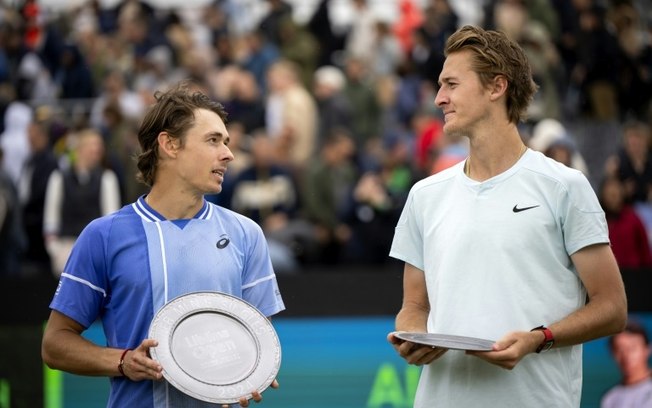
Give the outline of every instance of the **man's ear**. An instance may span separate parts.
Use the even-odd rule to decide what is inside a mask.
[[[160,149],[161,153],[162,153],[169,157],[175,157],[179,149],[179,142],[178,138],[174,138],[170,136],[167,132],[163,131],[158,134],[158,145]]]
[[[496,75],[493,79],[490,85],[490,90],[491,94],[490,96],[491,100],[496,100],[505,95],[509,85],[507,78],[503,75]]]

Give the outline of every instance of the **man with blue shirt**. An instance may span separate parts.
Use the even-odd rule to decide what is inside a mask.
[[[222,106],[199,92],[192,92],[189,86],[182,85],[156,96],[156,102],[145,116],[138,133],[142,153],[138,157],[139,179],[152,188],[149,193],[114,213],[94,220],[82,232],[65,267],[50,307],[52,311],[43,337],[42,356],[47,366],[76,374],[111,377],[109,407],[195,407],[214,406],[185,395],[163,379],[161,364],[150,358],[149,349],[158,345],[156,340],[147,338],[150,323],[158,310],[175,297],[198,291],[218,291],[242,298],[269,317],[285,309],[269,257],[267,245],[260,227],[250,219],[206,201],[203,195],[220,193],[228,164],[234,157],[228,146],[229,138],[224,122],[227,115]],[[97,319],[102,320],[108,347],[97,346],[80,335]],[[256,402],[261,400],[260,392],[254,391],[251,395]],[[244,396],[239,402],[241,406],[248,406],[249,402]]]

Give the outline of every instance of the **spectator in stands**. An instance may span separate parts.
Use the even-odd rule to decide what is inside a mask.
[[[380,109],[379,123],[379,137],[370,139],[371,144],[381,144],[388,136],[392,138],[395,134],[402,133],[407,133],[407,128],[399,116],[402,110],[398,106],[398,102],[400,79],[397,75],[392,74],[378,77],[374,79],[373,83],[375,87],[376,100]],[[367,150],[372,147],[367,144]],[[368,150],[365,154],[369,154]]]
[[[413,36],[411,31],[409,32],[410,42],[407,46],[411,47],[408,51],[401,48],[401,44],[396,36],[392,32],[389,22],[378,20],[375,25],[375,41],[372,50],[371,59],[369,65],[372,77],[375,77],[395,74],[398,70],[398,67],[404,62],[412,48],[412,40]]]
[[[632,202],[649,202],[651,197],[652,187],[652,157],[650,152],[652,135],[649,126],[644,122],[633,121],[625,124],[622,131],[622,143],[621,147],[617,153],[608,158],[605,164],[605,173],[608,175],[615,175],[625,184],[627,201]]]
[[[123,38],[115,35],[97,32],[97,29],[90,27],[83,32],[77,33],[75,41],[86,61],[91,72],[96,96],[101,94],[105,79],[114,69],[123,72],[135,72],[132,55],[130,54],[128,45]]]
[[[56,277],[61,275],[73,245],[83,229],[91,220],[118,210],[121,204],[119,184],[114,172],[103,167],[104,145],[102,138],[98,132],[88,128],[74,135],[74,153],[69,167],[54,171],[49,178],[46,190],[44,217],[44,230],[46,246],[52,262],[52,270]]]
[[[135,176],[137,173],[135,158],[139,151],[136,130],[137,132],[137,124],[132,120],[127,119],[123,114],[121,109],[114,101],[105,106],[103,118],[104,127],[100,129],[106,148],[106,160],[107,166],[115,173],[118,178],[123,205],[132,202],[147,191],[143,184],[136,181]]]
[[[572,163],[573,155],[576,150],[572,142],[569,138],[561,138],[551,143],[548,147],[543,153],[547,156],[569,167],[573,167]]]
[[[564,76],[562,83],[560,84],[564,99],[564,104],[569,112],[564,112],[571,117],[576,117],[579,111],[578,100],[578,90],[577,85],[572,80],[572,72],[578,60],[577,49],[580,26],[579,17],[581,11],[592,5],[592,0],[552,0],[551,2],[555,10],[559,23],[558,35],[555,38],[555,44],[561,56]]]
[[[353,113],[352,136],[359,152],[364,152],[368,143],[374,139],[380,139],[380,128],[381,108],[376,96],[373,80],[369,75],[369,69],[367,61],[353,56],[347,56],[344,69],[347,80],[344,93],[353,109]]]
[[[271,42],[266,38],[264,33],[260,30],[254,30],[244,35],[244,40],[243,61],[241,61],[241,66],[253,75],[262,94],[266,94],[267,90],[267,84],[266,73],[270,66],[280,58],[278,45]]]
[[[313,75],[317,66],[319,55],[319,42],[304,26],[295,21],[292,17],[288,16],[280,22],[280,41],[278,45],[281,57],[285,60],[292,62],[298,70],[298,76],[304,87],[311,90],[312,86]]]
[[[264,228],[269,219],[281,217],[286,218],[294,216],[298,208],[298,193],[296,184],[290,171],[282,165],[278,164],[274,156],[269,153],[275,150],[273,146],[274,141],[262,130],[252,135],[249,146],[252,161],[250,165],[240,170],[234,181],[233,191],[231,192],[230,199],[226,204],[227,207],[254,220]]]
[[[326,138],[335,129],[340,128],[351,129],[353,118],[353,109],[348,98],[342,93],[346,82],[346,78],[341,70],[334,66],[322,66],[314,74],[314,78],[313,93],[316,100],[319,118],[317,130],[318,134],[318,144],[321,145]]]
[[[60,92],[59,97],[63,99],[87,99],[95,96],[95,86],[90,69],[84,57],[81,53],[79,47],[75,44],[66,44],[63,48],[57,73],[54,77],[55,82],[59,87]]]
[[[396,79],[395,98],[394,109],[396,109],[396,118],[402,127],[410,127],[412,119],[416,112],[423,109],[428,109],[432,110],[432,101],[434,98],[434,83],[427,80],[418,73],[416,67],[412,61],[408,59],[404,59],[401,65],[398,66],[396,73],[391,75]]]
[[[622,61],[619,65],[618,101],[621,118],[625,119],[631,116],[642,119],[649,115],[650,103],[652,95],[652,45],[643,34],[645,25],[649,24],[645,13],[649,4],[633,2],[611,2],[606,18],[614,29],[617,36],[621,53]]]
[[[494,3],[493,13],[495,29],[505,32],[509,37],[519,43],[531,62],[533,73],[533,77],[539,88],[528,108],[527,116],[529,121],[536,121],[546,118],[559,118],[561,114],[560,107],[559,87],[558,82],[561,77],[560,66],[560,56],[546,27],[540,22],[530,17],[527,3],[533,2],[505,0],[499,0]]]
[[[410,189],[415,181],[415,174],[413,168],[413,145],[406,135],[398,133],[393,133],[384,137],[383,146],[380,150],[376,168],[366,171],[357,182],[353,191],[353,208],[350,222],[352,230],[352,236],[347,247],[348,254],[347,259],[365,264],[380,264],[388,261],[387,256],[396,225]]]
[[[620,52],[617,39],[609,29],[604,17],[605,11],[603,7],[596,4],[579,12],[579,30],[577,34],[577,62],[571,73],[571,79],[580,92],[580,112],[593,119],[601,121],[616,120],[619,116],[617,94],[618,73],[620,61]]]
[[[270,92],[266,102],[266,131],[275,141],[279,159],[287,163],[294,171],[301,172],[315,153],[317,140],[316,135],[317,109],[314,99],[300,81],[297,68],[291,61],[279,60],[272,65],[268,71],[268,86]]]
[[[20,56],[19,63],[14,80],[17,91],[17,98],[20,100],[29,100],[48,101],[56,100],[56,88],[52,76],[37,53],[31,51]]]
[[[350,216],[351,206],[351,195],[357,179],[357,170],[352,160],[355,153],[355,145],[347,130],[336,130],[328,136],[316,157],[309,164],[299,181],[301,186],[301,193],[302,216],[314,226],[316,240],[320,248],[316,262],[330,264],[340,262],[343,249],[351,238],[351,228],[346,222]]]
[[[58,69],[60,62],[60,57],[63,46],[62,36],[58,29],[58,27],[49,20],[49,16],[36,0],[26,0],[20,7],[21,14],[24,19],[23,42],[26,48],[35,53],[40,61],[46,69],[49,77],[54,77]]]
[[[106,106],[112,103],[116,104],[120,109],[122,114],[126,119],[138,122],[142,117],[145,107],[143,100],[139,94],[129,88],[124,73],[117,69],[113,69],[104,77],[103,87],[100,93],[93,103],[90,113],[90,125],[97,129],[103,128],[106,124],[104,121],[104,110]]]
[[[363,61],[367,64],[372,60],[372,54],[374,51],[374,44],[376,36],[376,26],[377,19],[372,8],[370,6],[368,0],[353,0],[354,18],[346,36],[344,47],[344,54],[348,57]]]
[[[15,184],[4,169],[0,166],[0,277],[20,276],[21,272],[21,261],[27,246],[27,243],[22,224],[21,209]],[[3,158],[3,151],[0,147],[0,165],[2,164]]]
[[[200,46],[207,46],[207,43],[202,43],[198,40],[196,40],[198,35],[195,30],[195,25],[189,24],[181,18],[179,11],[171,10],[162,23],[162,29],[165,36],[165,43],[152,49],[166,49],[169,53],[170,57],[168,63],[167,56],[165,62],[168,68],[172,69],[176,67],[175,62],[180,60],[185,51]],[[167,78],[168,87],[174,85],[174,79]],[[207,5],[205,9],[211,9]]]
[[[336,64],[337,54],[344,46],[344,40],[347,33],[342,33],[337,30],[334,24],[337,20],[331,17],[330,6],[332,4],[330,0],[318,0],[318,4],[314,12],[305,26],[319,42],[319,56],[317,62],[317,66],[331,65]]]
[[[601,399],[600,408],[645,408],[652,405],[652,379],[650,367],[650,358],[651,352],[647,330],[643,325],[630,321],[622,332],[609,338],[609,349],[622,375],[622,382],[609,389]]]
[[[599,198],[606,215],[609,231],[611,246],[619,266],[624,269],[642,269],[652,267],[652,256],[646,228],[634,209],[626,200],[625,188],[622,182],[616,177],[607,177],[602,183],[599,190]]]
[[[266,38],[274,44],[278,46],[281,42],[281,26],[283,21],[289,17],[292,17],[293,9],[291,4],[283,0],[265,0],[269,7],[267,14],[263,16],[262,20],[260,21],[259,28],[264,34]]]
[[[270,152],[274,152],[273,141],[263,130],[252,135],[249,145],[252,160],[249,166],[241,170],[232,182],[231,192],[223,191],[229,195],[223,198],[227,207],[252,219],[261,226],[268,242],[272,263],[277,273],[295,272],[298,268],[299,257],[308,255],[297,252],[306,252],[312,238],[311,230],[304,222],[302,229],[297,223],[300,193],[292,172],[281,164],[277,163],[276,159]]]
[[[0,136],[0,146],[4,152],[3,168],[16,186],[19,181],[20,174],[29,155],[30,146],[29,148],[28,128],[34,116],[32,108],[25,103],[18,101],[12,101],[6,109],[4,118],[5,124],[5,130]]]
[[[23,96],[28,92],[20,92],[22,85],[18,73],[20,61],[28,51],[22,39],[23,27],[24,22],[15,8],[4,5],[0,8],[3,14],[3,23],[0,27],[0,45],[2,49],[0,53],[2,56],[1,62],[2,82],[6,88],[10,89],[11,93]],[[3,98],[7,98],[7,90],[3,90]],[[12,95],[11,100],[15,99],[17,95]],[[2,101],[6,103],[9,101]],[[4,110],[2,113],[4,117]]]
[[[410,53],[409,57],[420,77],[434,84],[437,84],[437,77],[442,68],[444,60],[444,54],[443,52],[446,39],[457,29],[458,23],[458,16],[451,7],[449,0],[431,0],[427,4],[424,10],[424,19],[421,27],[415,30],[414,35],[415,42]]]
[[[213,0],[205,5],[200,13],[199,26],[200,32],[204,42],[217,49],[217,43],[223,39],[229,39],[234,32],[230,29],[235,26],[231,24],[230,15],[232,20],[246,20],[246,13],[242,13],[237,19],[233,14],[236,10],[229,6],[235,2],[218,0]],[[216,62],[221,65],[222,61]]]
[[[170,47],[169,43],[164,31],[162,22],[158,18],[154,8],[146,2],[140,1],[128,1],[119,5],[120,8],[118,20],[118,32],[121,38],[129,45],[129,49],[132,55],[135,69],[139,70],[145,56],[149,52],[156,47],[161,46]]]
[[[188,75],[185,69],[179,66],[175,66],[173,60],[174,56],[170,48],[164,45],[159,45],[149,50],[142,58],[138,67],[138,71],[133,73],[133,88],[140,94],[151,95],[158,89],[165,89],[170,87],[175,83],[183,79]],[[184,56],[192,50],[192,46],[184,49]]]
[[[510,2],[519,7],[525,7],[525,11],[529,16],[529,20],[533,21],[537,26],[541,26],[549,35],[552,41],[556,41],[560,35],[559,8],[555,9],[555,1],[545,0],[533,0],[529,1],[519,0],[514,0]],[[483,25],[485,28],[496,29],[497,27],[494,14],[496,7],[499,3],[506,3],[502,0],[490,0],[485,3],[484,8],[485,12]]]
[[[30,147],[30,155],[22,172],[19,185],[19,193],[23,214],[23,223],[28,242],[27,248],[23,262],[23,270],[25,275],[38,275],[45,272],[51,277],[51,260],[45,246],[43,224],[46,189],[49,178],[52,172],[58,168],[58,162],[52,150],[48,124],[43,122],[34,121],[30,124],[28,132]]]
[[[414,43],[414,31],[422,25],[424,18],[421,8],[417,6],[413,0],[398,0],[398,15],[395,22],[393,23],[392,30],[400,45],[403,55],[408,55],[412,50]]]
[[[226,33],[218,33],[213,39],[212,48],[211,50],[215,56],[214,65],[218,68],[222,68],[231,66],[237,63],[238,56],[234,39]]]
[[[588,167],[582,155],[576,147],[573,139],[571,135],[563,124],[557,120],[552,118],[547,118],[537,122],[532,129],[532,136],[527,142],[529,147],[535,150],[539,151],[569,167],[579,170],[588,178],[589,174]]]
[[[229,85],[224,86],[230,86],[230,92],[227,99],[223,101],[225,108],[229,113],[229,122],[238,122],[244,126],[244,132],[248,134],[265,127],[265,104],[262,92],[252,73],[246,70],[233,67],[233,77]]]

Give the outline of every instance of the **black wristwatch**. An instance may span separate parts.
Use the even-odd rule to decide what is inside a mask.
[[[543,325],[532,329],[531,331],[542,331],[545,337],[541,344],[537,347],[536,352],[539,353],[544,352],[548,350],[553,346],[554,342],[554,337],[550,329],[549,329]]]

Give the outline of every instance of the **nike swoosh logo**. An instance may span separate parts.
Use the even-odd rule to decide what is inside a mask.
[[[535,208],[540,206],[541,205],[537,205],[526,207],[518,208],[518,205],[515,205],[513,208],[513,212],[516,213],[531,209]]]

